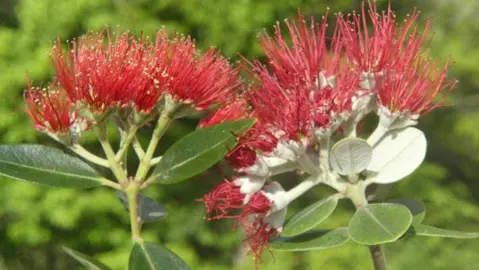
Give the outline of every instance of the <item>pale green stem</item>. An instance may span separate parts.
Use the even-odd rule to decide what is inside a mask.
[[[108,138],[105,125],[103,124],[104,125],[99,125],[95,127],[95,130],[99,141],[110,164],[110,168],[113,173],[117,179],[120,183],[127,181],[127,176],[120,164],[116,159],[115,157],[115,153],[108,139]]]
[[[88,161],[93,163],[104,167],[109,168],[110,164],[109,164],[108,160],[107,160],[96,155],[90,152],[89,151],[78,144],[74,144],[69,146],[67,144],[66,146],[75,153],[83,158]],[[52,133],[48,133],[46,134],[54,140],[64,145],[66,144],[56,135]]]
[[[122,161],[127,152],[129,148],[129,147],[134,140],[136,136],[136,132],[138,131],[138,126],[134,125],[131,125],[128,130],[126,135],[122,141],[121,145],[115,157],[117,161]]]
[[[145,154],[145,153],[136,135],[132,143],[133,148],[138,158],[141,160]]]
[[[71,150],[86,160],[95,164],[108,168],[110,167],[109,161],[96,155],[90,152],[79,144],[74,144],[69,147]]]
[[[157,165],[161,160],[162,158],[162,156],[158,156],[160,157],[156,157],[151,159],[151,164],[150,162],[151,166]]]
[[[102,181],[102,185],[110,187],[117,190],[122,190],[122,189],[121,185],[117,183],[107,179],[103,179]]]
[[[138,214],[138,200],[137,196],[140,189],[139,183],[135,181],[130,181],[129,186],[125,189],[128,200],[129,211],[130,217],[130,224],[131,228],[132,240],[137,243],[142,244],[143,240],[141,236],[141,220]]]
[[[147,176],[148,172],[151,167],[151,162],[155,151],[160,140],[172,122],[172,118],[171,116],[176,107],[169,109],[165,108],[160,117],[154,130],[148,147],[145,154],[141,160],[136,174],[134,178],[138,180],[142,180]]]

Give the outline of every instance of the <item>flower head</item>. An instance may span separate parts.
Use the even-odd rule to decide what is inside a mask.
[[[169,39],[168,35],[164,30],[160,30],[157,35],[156,43],[154,49],[155,61],[152,74],[155,84],[155,88],[161,93],[166,93],[172,96],[173,99],[184,104],[191,104],[199,110],[208,108],[212,105],[229,99],[236,91],[241,84],[238,79],[239,73],[237,69],[232,68],[227,59],[220,56],[213,47],[203,54],[196,49],[194,41],[190,37],[186,37],[176,34],[173,39]]]
[[[26,112],[34,123],[37,130],[44,131],[56,134],[67,134],[70,128],[78,117],[78,115],[72,111],[72,104],[68,99],[62,88],[55,82],[51,82],[46,88],[34,87],[30,85],[24,93],[24,98],[26,106]]]
[[[71,49],[66,52],[62,50],[60,42],[53,48],[52,60],[58,80],[65,90],[70,100],[75,104],[79,103],[86,106],[92,111],[102,113],[117,105],[121,106],[128,105],[134,100],[134,95],[141,91],[149,91],[153,85],[151,80],[145,72],[145,49],[142,39],[136,40],[131,38],[128,32],[110,37],[109,30],[98,33],[89,33],[71,42]]]

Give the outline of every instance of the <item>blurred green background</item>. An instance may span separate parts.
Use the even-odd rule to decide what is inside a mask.
[[[47,83],[52,74],[48,54],[52,43],[58,35],[65,39],[70,39],[89,30],[99,30],[108,25],[152,36],[163,24],[169,29],[191,34],[197,41],[201,50],[213,45],[234,60],[238,60],[238,52],[248,57],[262,57],[255,35],[265,28],[270,32],[275,21],[294,16],[298,6],[308,16],[321,16],[328,5],[333,12],[347,12],[359,8],[361,2],[348,0],[309,1],[291,0],[184,0],[0,0],[0,144],[39,143],[53,144],[47,137],[34,131],[31,124],[23,112],[22,96],[26,72],[36,84]],[[447,102],[455,106],[439,109],[421,119],[419,127],[424,130],[429,141],[427,162],[410,177],[395,185],[389,197],[414,197],[424,201],[428,210],[425,223],[441,227],[462,230],[479,231],[479,81],[479,0],[448,1],[442,0],[407,1],[391,1],[400,19],[417,6],[421,11],[421,21],[433,15],[435,36],[431,46],[432,55],[445,59],[450,56],[456,60],[450,74],[460,81]],[[79,269],[76,263],[61,252],[60,247],[64,245],[94,256],[115,269],[126,269],[131,244],[127,216],[112,190],[105,188],[82,191],[49,188],[0,178],[0,269]],[[252,259],[243,255],[240,231],[231,232],[232,222],[226,221],[208,222],[203,220],[204,212],[201,204],[194,201],[211,188],[218,179],[211,173],[186,183],[170,186],[153,186],[147,193],[166,206],[170,214],[166,220],[145,225],[145,238],[166,245],[186,260],[193,269],[253,269]],[[386,250],[391,269],[479,269],[479,240],[428,239],[418,237],[387,245]],[[367,249],[351,242],[342,247],[325,251],[296,253],[276,253],[272,257],[267,251],[261,269],[372,269]],[[163,148],[195,127],[195,119],[177,121],[163,142]],[[351,214],[352,206],[345,201],[325,226],[330,227],[346,225]],[[328,190],[319,188],[293,204],[290,213],[320,198]],[[98,149],[93,137],[86,136],[85,141],[92,149]],[[297,181],[294,177],[283,177],[287,187]],[[377,1],[382,8],[388,6],[386,1]],[[147,140],[149,131],[145,131],[143,141]]]

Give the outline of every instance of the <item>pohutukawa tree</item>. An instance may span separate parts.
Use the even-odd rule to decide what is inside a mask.
[[[410,235],[442,237],[476,238],[479,234],[446,230],[422,224],[425,213],[423,203],[409,198],[377,203],[374,191],[368,186],[392,184],[408,176],[423,162],[426,152],[426,136],[415,126],[421,116],[440,106],[444,97],[454,86],[456,81],[446,78],[451,61],[442,64],[428,55],[430,19],[422,31],[416,23],[417,10],[399,24],[391,9],[377,13],[375,3],[367,3],[358,14],[336,14],[334,28],[328,29],[328,11],[319,22],[305,17],[299,11],[297,19],[276,25],[274,34],[262,33],[259,37],[267,62],[244,60],[239,68],[233,67],[212,48],[204,53],[197,50],[192,39],[176,34],[171,38],[164,29],[159,30],[154,40],[125,33],[110,34],[108,30],[88,34],[70,42],[66,51],[59,40],[52,50],[51,59],[56,75],[44,88],[29,85],[25,93],[26,112],[37,129],[68,148],[68,152],[40,145],[0,145],[0,174],[16,179],[65,188],[88,188],[105,186],[116,189],[130,216],[133,246],[128,269],[189,269],[185,263],[167,248],[143,241],[141,234],[141,224],[163,218],[167,215],[164,207],[140,193],[154,183],[167,184],[177,183],[200,173],[224,159],[234,171],[198,201],[205,203],[208,220],[233,219],[245,232],[245,242],[259,267],[264,250],[296,251],[317,250],[339,246],[351,240],[369,247],[376,269],[387,269],[382,245]],[[213,111],[201,120],[196,131],[182,138],[160,155],[154,150],[174,119],[207,109]],[[320,223],[329,217],[341,199],[349,199],[357,209],[348,225],[335,229],[320,229]],[[319,184],[330,186],[335,192],[287,218],[288,205]],[[95,155],[81,145],[80,137],[87,132],[96,133],[105,156]],[[273,177],[287,172],[296,172],[302,180],[293,188],[286,190]],[[65,247],[65,251],[87,267],[110,269],[97,260]],[[146,150],[139,142],[136,133],[147,125],[155,127]],[[107,126],[116,125],[121,137],[119,147],[110,144]],[[135,172],[129,170],[127,155],[131,148],[140,162]],[[360,128],[365,120],[377,122],[377,127],[369,134]],[[112,171],[112,177],[101,175],[93,167],[104,167]],[[247,71],[246,79],[238,77],[241,67]]]

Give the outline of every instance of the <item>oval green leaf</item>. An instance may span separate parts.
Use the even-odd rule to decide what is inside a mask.
[[[373,148],[364,140],[359,138],[346,138],[341,140],[334,145],[331,150],[330,157],[330,163],[333,170],[338,173],[344,175],[350,175],[359,173],[366,169],[372,157]]]
[[[85,162],[79,158],[69,155],[58,149],[40,145],[0,145],[0,174],[9,178],[37,183],[51,186],[67,188],[88,188],[102,185],[103,177]]]
[[[465,232],[450,230],[448,230],[427,225],[421,224],[414,226],[414,230],[416,235],[423,236],[434,237],[451,238],[466,239],[479,238],[479,232]]]
[[[160,246],[147,242],[142,245],[136,242],[129,257],[129,270],[173,270],[171,269],[180,270],[188,270],[190,269],[183,260],[171,251],[165,247]]]
[[[205,128],[199,129],[189,134],[181,139],[168,149],[163,156],[160,162],[152,173],[152,178],[162,184],[172,184],[187,179],[204,171],[212,166],[223,158],[237,143],[236,139],[237,135],[245,132],[254,124],[255,119],[247,119],[238,121],[226,122]]]
[[[412,222],[412,215],[407,207],[399,204],[385,203],[378,204],[370,204],[359,208],[354,215],[349,224],[349,234],[351,239],[361,244],[370,245],[376,245],[395,241],[401,237],[408,229]]]
[[[91,257],[83,254],[79,252],[66,247],[62,247],[63,251],[69,255],[89,270],[110,270],[112,269],[108,267],[102,263]]]
[[[319,201],[307,207],[294,215],[288,220],[284,226],[282,231],[281,236],[292,236],[300,234],[309,230],[315,227],[331,215],[335,209],[337,205],[338,201],[338,197],[333,195],[325,199]]]
[[[160,220],[166,217],[167,215],[166,209],[153,199],[142,194],[138,192],[137,197],[137,212],[140,219],[144,222],[150,222]],[[129,205],[127,195],[123,192],[117,191],[117,197],[129,212]]]
[[[272,240],[269,244],[269,248],[279,251],[301,251],[318,250],[336,247],[345,244],[349,239],[348,232],[348,228],[339,228],[334,230],[317,230],[311,231],[298,235],[291,237],[279,237]]]
[[[413,217],[412,223],[413,227],[415,225],[421,224],[424,219],[426,214],[426,210],[424,205],[421,201],[411,198],[405,198],[403,199],[399,199],[389,200],[388,203],[395,203],[403,205],[407,207],[411,213]]]
[[[373,180],[375,183],[384,184],[393,183],[402,179],[412,173],[424,160],[427,148],[427,141],[423,132],[417,128],[411,127],[403,129],[389,131],[383,139],[379,143],[374,146],[372,159],[368,166],[367,170],[373,172],[377,173]]]

